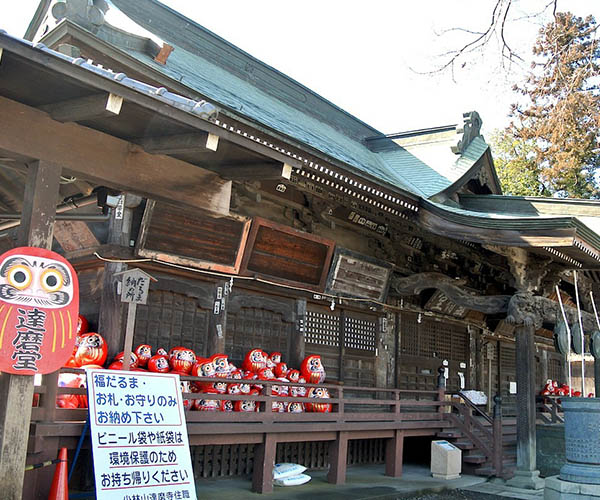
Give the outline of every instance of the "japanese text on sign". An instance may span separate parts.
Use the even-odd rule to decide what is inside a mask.
[[[149,278],[145,276],[125,276],[123,282],[123,297],[122,301],[126,302],[141,303],[145,303],[149,286]]]
[[[174,499],[196,499],[196,495],[178,375],[134,372],[119,372],[99,369],[87,371],[88,393],[97,499],[143,500]]]

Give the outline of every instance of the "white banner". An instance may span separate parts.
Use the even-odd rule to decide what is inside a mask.
[[[182,403],[179,375],[97,369],[88,369],[87,382],[97,500],[161,500],[197,499],[189,449],[189,444],[184,411]]]

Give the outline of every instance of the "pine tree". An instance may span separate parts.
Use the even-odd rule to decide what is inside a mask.
[[[564,196],[583,198],[600,198],[600,191],[596,176],[600,163],[600,50],[597,24],[593,17],[581,18],[568,13],[557,13],[553,21],[541,29],[533,50],[535,60],[532,64],[532,71],[524,85],[514,87],[522,96],[522,102],[511,107],[512,123],[501,136],[501,140],[495,147],[500,151],[504,148],[507,155],[504,161],[498,161],[499,177],[514,180],[514,173],[520,168],[525,170],[520,174],[529,184],[530,192],[521,194]],[[516,194],[514,187],[507,186],[507,191]],[[510,144],[518,145],[510,153]],[[531,185],[532,179],[537,179],[537,185]]]

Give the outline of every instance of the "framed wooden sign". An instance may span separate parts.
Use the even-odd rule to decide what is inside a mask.
[[[242,253],[250,227],[250,220],[240,216],[218,216],[196,209],[186,209],[160,202],[149,200],[145,210],[136,249],[137,255],[186,266],[229,273],[238,274],[242,258]]]
[[[391,264],[344,248],[336,247],[331,268],[328,278],[326,291],[331,294],[341,296],[365,298],[380,302],[385,301],[391,273]]]
[[[320,292],[324,290],[334,248],[335,242],[331,240],[297,230],[259,217],[254,217],[248,238],[242,262],[240,273],[247,275],[253,275],[276,282],[310,290]]]
[[[440,290],[436,290],[430,299],[426,302],[425,309],[427,310],[460,318],[464,318],[466,315],[468,310],[466,308],[457,305],[453,302]]]

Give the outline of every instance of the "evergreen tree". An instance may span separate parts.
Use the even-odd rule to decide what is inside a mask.
[[[512,106],[512,124],[498,136],[494,151],[498,156],[497,167],[507,193],[516,194],[548,195],[563,197],[600,198],[600,190],[595,178],[600,164],[600,50],[597,24],[593,17],[581,18],[568,13],[557,13],[553,21],[541,29],[533,50],[535,60],[532,64],[532,72],[524,85],[514,87],[523,97],[522,102]],[[515,186],[518,176],[525,184],[519,188]]]

